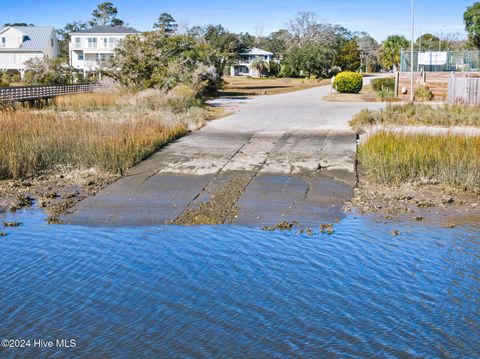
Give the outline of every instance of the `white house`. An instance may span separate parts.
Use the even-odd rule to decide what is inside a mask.
[[[252,63],[258,60],[262,60],[266,62],[269,62],[273,60],[273,53],[257,48],[253,48],[248,51],[239,55],[238,62],[231,67],[230,72],[231,76],[244,76],[259,77],[262,75],[256,69],[252,68]]]
[[[127,35],[134,34],[139,34],[140,32],[132,28],[123,26],[98,26],[93,28],[76,32],[70,33],[69,53],[70,65],[73,67],[84,71],[84,73],[97,70],[103,62],[114,57],[114,49]]]
[[[0,70],[11,72],[18,72],[23,77],[25,70],[25,63],[32,58],[55,58],[59,56],[60,51],[55,29],[52,27],[30,26],[8,26],[6,27],[0,27]]]

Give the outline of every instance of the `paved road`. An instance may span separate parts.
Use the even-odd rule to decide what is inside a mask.
[[[257,226],[274,225],[282,221],[297,221],[305,225],[314,226],[339,220],[342,216],[342,206],[352,195],[355,182],[356,135],[349,130],[348,122],[355,113],[364,108],[381,108],[383,104],[373,103],[343,103],[321,101],[322,97],[330,93],[330,86],[325,86],[292,93],[259,97],[243,104],[241,110],[232,116],[211,122],[202,129],[171,144],[130,170],[127,175],[98,194],[81,202],[65,219],[67,223],[94,225],[156,225],[170,223],[184,224],[195,223],[231,223]]]

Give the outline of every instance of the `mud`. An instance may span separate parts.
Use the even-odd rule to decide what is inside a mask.
[[[43,172],[39,175],[33,178],[18,180],[6,180],[0,181],[0,211],[6,211],[15,212],[19,210],[33,206],[43,209],[48,215],[47,221],[50,223],[61,223],[59,216],[67,212],[78,203],[87,197],[95,195],[104,188],[116,180],[119,176],[108,173],[102,172],[95,170],[82,170],[65,167],[57,167],[56,169]]]
[[[445,228],[450,228],[464,219],[468,221],[480,219],[480,194],[449,187],[426,179],[402,183],[398,185],[390,185],[380,184],[366,177],[364,173],[359,172],[359,181],[354,191],[354,197],[345,207],[346,212],[364,215],[373,215],[390,221],[403,220],[409,220],[421,222],[427,222],[433,220],[443,222]]]

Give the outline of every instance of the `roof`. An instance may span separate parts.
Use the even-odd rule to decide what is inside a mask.
[[[96,26],[92,28],[75,32],[72,32],[72,34],[137,34],[142,33],[131,27],[122,26],[118,25],[113,26],[111,25],[107,25],[105,26]]]
[[[269,55],[273,56],[273,53],[257,48],[254,47],[248,51],[243,53],[240,54],[242,55]]]
[[[44,51],[45,48],[50,45],[51,33],[55,31],[53,27],[49,26],[9,26],[5,27],[1,26],[0,28],[0,32],[8,28],[13,28],[18,30],[25,34],[27,37],[19,48],[0,48],[0,52],[37,52]]]

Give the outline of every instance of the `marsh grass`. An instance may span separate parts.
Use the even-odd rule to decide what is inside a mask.
[[[97,111],[109,109],[119,106],[121,102],[124,98],[128,97],[129,93],[125,91],[117,90],[112,91],[99,91],[91,93],[86,93],[63,96],[56,97],[53,101],[53,107],[59,111]]]
[[[382,183],[393,183],[398,184],[405,181],[426,178],[448,185],[477,192],[480,191],[480,136],[475,137],[453,136],[436,136],[417,134],[395,134],[383,132],[378,132],[367,140],[359,149],[358,158],[360,163],[370,176]]]
[[[179,88],[167,93],[157,90],[150,90],[136,94],[124,91],[98,92],[59,97],[48,107],[42,109],[10,108],[0,109],[0,179],[14,179],[37,176],[41,171],[60,166],[75,166],[81,168],[96,168],[107,172],[121,173],[150,155],[161,147],[189,131],[199,127],[211,116],[207,109],[203,108],[193,92],[185,88]]]
[[[458,126],[480,127],[480,106],[472,107],[457,105],[447,105],[436,107],[424,104],[415,104],[410,103],[402,105],[388,105],[385,109],[376,111],[363,110],[352,119],[349,124],[355,130],[360,132],[373,125],[397,125],[402,126],[406,125],[431,126],[447,127]]]
[[[76,116],[59,116],[49,113],[11,112],[0,114],[0,125],[2,129],[0,136],[0,178],[5,179],[35,176],[41,171],[58,165],[73,166],[85,168],[97,168],[111,172],[122,173],[127,169],[142,160],[167,143],[184,134],[188,130],[183,123],[169,124],[161,120],[138,118],[134,118],[124,121],[112,121],[98,120]]]

